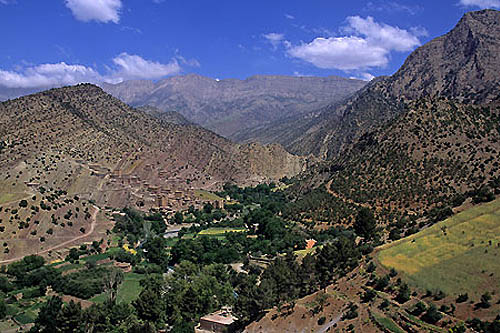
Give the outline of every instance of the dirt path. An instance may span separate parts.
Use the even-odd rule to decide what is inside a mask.
[[[40,255],[60,248],[89,236],[94,232],[97,221],[97,215],[100,210],[97,206],[93,206],[94,210],[94,211],[91,215],[91,220],[90,230],[84,234],[71,239],[36,253],[38,255]],[[20,257],[19,257],[6,260],[0,261],[0,264],[5,264],[13,262],[20,260],[24,258],[24,256]]]
[[[331,185],[333,181],[334,180],[330,180],[326,185],[326,189],[328,193],[337,198],[347,203],[349,203],[356,206],[361,207],[371,208],[370,205],[366,204],[357,203],[351,199],[348,199],[344,197],[339,195],[338,193],[331,190]]]
[[[327,332],[327,331],[341,320],[343,314],[340,314],[336,317],[322,328],[316,333],[323,333]]]

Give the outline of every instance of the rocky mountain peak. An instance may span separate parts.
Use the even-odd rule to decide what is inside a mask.
[[[496,55],[500,54],[500,12],[495,10],[484,10],[466,13],[452,31],[431,41],[413,52],[399,71],[387,80],[389,84],[389,91],[396,96],[401,96],[407,99],[438,96],[455,99],[463,102],[477,104],[487,102],[498,98],[498,92],[500,85],[500,77],[498,73],[500,69],[500,58]]]

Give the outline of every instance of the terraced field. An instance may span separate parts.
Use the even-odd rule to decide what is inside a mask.
[[[245,232],[248,230],[245,228],[208,228],[210,229],[206,229],[199,232],[199,235],[203,235],[214,236],[224,235],[225,233],[236,232]]]
[[[393,243],[382,246],[378,251],[377,258],[380,263],[387,268],[394,268],[405,275],[412,284],[423,289],[435,290],[439,289],[450,295],[455,295],[466,292],[470,295],[479,295],[485,291],[496,292],[500,290],[499,280],[500,270],[500,198],[489,203],[469,209],[416,234]]]

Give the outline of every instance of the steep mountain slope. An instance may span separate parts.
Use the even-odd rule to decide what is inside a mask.
[[[365,135],[348,151],[340,158],[335,160],[337,171],[333,173],[330,189],[342,197],[349,198],[360,204],[367,204],[371,207],[414,214],[421,214],[433,207],[452,203],[457,196],[476,190],[500,177],[500,166],[497,158],[500,153],[500,107],[498,103],[482,106],[472,106],[441,99],[426,99],[410,104],[408,112],[400,116],[383,128]]]
[[[373,81],[344,104],[321,112],[316,118],[310,121],[304,134],[291,141],[278,141],[291,151],[298,153],[312,153],[327,158],[334,157],[357,138],[385,122],[406,111],[408,102],[414,100],[439,97],[447,99],[453,99],[465,104],[480,104],[498,100],[500,88],[500,78],[499,74],[500,61],[496,55],[500,52],[500,12],[493,10],[466,13],[455,28],[445,35],[437,38],[416,50],[408,58],[399,71],[390,77],[383,77]]]
[[[148,106],[144,106],[138,107],[136,109],[149,115],[169,123],[180,125],[195,125],[188,120],[183,116],[179,113],[174,111],[170,111],[164,112],[157,108],[152,106],[146,105]]]
[[[428,85],[419,83],[417,72],[412,83],[401,88],[405,72],[410,70],[418,57],[412,55],[399,72],[390,78],[383,78],[370,84],[342,107],[345,111],[342,117],[332,115],[329,122],[301,140],[306,144],[316,144],[317,151],[332,158],[299,176],[299,181],[294,188],[300,199],[293,214],[297,218],[312,216],[314,220],[335,223],[352,223],[352,213],[361,207],[370,207],[376,214],[394,239],[415,231],[426,225],[449,215],[453,207],[460,206],[466,198],[472,197],[475,202],[480,202],[500,191],[500,166],[498,160],[500,149],[500,89],[496,80],[500,77],[500,66],[496,67],[494,56],[486,51],[492,45],[476,48],[477,55],[469,55],[469,59],[481,59],[482,68],[486,68],[491,81],[482,81],[473,87],[451,75],[452,70],[447,62],[432,64],[436,68],[447,68],[447,74],[442,75],[449,83],[444,90],[425,90],[439,81],[426,81]],[[500,12],[488,10],[466,14],[455,29],[443,37],[436,39],[439,44],[465,27],[470,28],[470,33],[460,34],[466,41],[469,36],[479,36],[478,41],[500,39],[500,31],[490,28],[491,36],[481,35],[474,30],[480,23],[491,22],[493,16],[500,19]],[[431,42],[431,46],[427,45],[416,51],[417,55],[430,50],[435,42]],[[433,74],[421,67],[424,76],[440,77],[438,72]],[[432,56],[428,52],[426,57],[420,58],[423,62]],[[452,37],[457,45],[462,45],[459,39]],[[475,74],[468,73],[471,84]],[[393,91],[399,91],[399,97],[395,97]]]
[[[173,77],[162,80],[156,83],[149,81],[128,81],[116,85],[102,84],[103,89],[126,103],[134,106],[149,105],[157,107],[163,111],[177,111],[190,120],[212,130],[231,139],[236,132],[262,125],[288,117],[306,114],[309,112],[346,98],[366,84],[362,81],[347,79],[333,76],[324,78],[304,77],[269,76],[256,76],[243,80],[230,79],[224,80],[215,80],[197,75],[190,75]],[[259,139],[259,137],[240,136],[236,138],[247,139]]]
[[[101,163],[103,167],[114,168],[124,154],[136,151],[149,152],[153,154],[169,154],[171,160],[179,160],[195,167],[222,181],[228,180],[232,177],[236,181],[255,176],[266,178],[271,167],[267,166],[262,170],[263,161],[274,163],[275,171],[272,177],[282,172],[278,170],[298,172],[302,170],[301,159],[287,154],[277,146],[263,147],[256,145],[237,145],[211,132],[195,126],[181,126],[159,120],[131,108],[94,86],[85,84],[73,87],[54,89],[1,104],[0,116],[2,121],[0,127],[1,140],[6,143],[1,164],[6,166],[25,158],[35,156],[48,149],[61,151],[70,158],[83,160],[89,163]],[[279,164],[272,156],[291,161],[289,165]]]

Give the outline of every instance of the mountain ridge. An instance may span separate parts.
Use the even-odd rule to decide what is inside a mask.
[[[255,75],[244,80],[234,79],[217,80],[194,74],[189,74],[184,76],[177,76],[164,79],[154,83],[150,81],[128,81],[117,85],[101,84],[103,89],[127,103],[133,106],[150,105],[157,107],[163,111],[177,111],[189,120],[201,125],[231,139],[239,138],[234,134],[239,131],[282,119],[294,115],[305,114],[318,108],[344,99],[367,83],[363,81],[355,80],[332,76],[323,78],[319,77],[295,77],[275,75]]]
[[[334,157],[363,134],[404,112],[408,102],[422,98],[440,97],[466,103],[479,104],[498,100],[498,92],[500,88],[500,80],[497,74],[500,63],[496,56],[500,51],[500,12],[494,9],[467,13],[451,31],[418,48],[409,56],[403,65],[393,76],[376,78],[342,104],[327,108],[311,121],[304,134],[290,142],[278,141],[290,151],[299,154],[312,153],[326,159]]]

